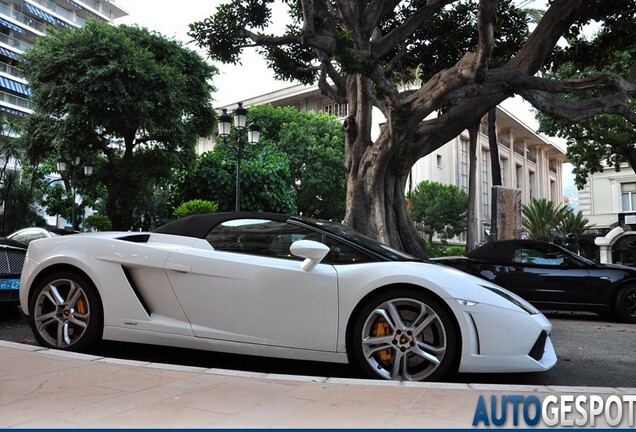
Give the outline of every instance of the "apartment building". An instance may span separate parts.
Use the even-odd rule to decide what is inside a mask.
[[[545,198],[559,203],[563,201],[562,165],[565,161],[564,151],[521,121],[511,112],[498,106],[497,111],[497,136],[503,186],[521,190],[522,204],[529,204],[532,198]],[[469,136],[466,130],[450,142],[417,162],[412,168],[407,187],[416,187],[423,179],[448,184],[454,184],[468,190]],[[348,114],[347,104],[336,104],[320,93],[317,87],[295,85],[243,101],[245,107],[270,103],[274,106],[293,106],[300,110],[315,112],[323,111],[344,119]],[[478,140],[477,162],[478,208],[479,241],[485,241],[490,231],[492,181],[491,170],[491,159],[487,133],[486,119],[484,117]],[[372,139],[378,137],[385,120],[379,110],[375,110]],[[200,142],[198,149],[200,153],[211,149],[214,144],[212,140],[205,140]],[[230,111],[235,108],[236,104],[224,107]],[[465,242],[465,238],[459,237],[457,243]]]
[[[6,115],[21,117],[29,115],[32,111],[29,101],[30,91],[28,83],[22,78],[17,63],[19,56],[31,47],[33,43],[38,37],[45,36],[47,27],[51,26],[71,28],[81,26],[90,18],[111,23],[117,18],[127,15],[125,11],[116,5],[114,1],[100,0],[0,0],[0,108]]]

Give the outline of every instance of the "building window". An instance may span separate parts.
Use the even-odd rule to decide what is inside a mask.
[[[508,173],[507,174],[508,168],[508,159],[506,158],[501,158],[500,161],[501,184],[500,185],[505,186],[507,181]]]
[[[468,147],[469,143],[467,139],[462,138],[460,139],[459,160],[459,185],[464,191],[468,192]]]
[[[622,211],[636,211],[636,182],[632,183],[621,183]]]
[[[482,194],[482,209],[483,217],[487,217],[489,214],[489,181],[488,176],[489,156],[489,152],[486,150],[482,150],[482,156],[481,165],[482,167],[481,172]]]
[[[438,154],[436,155],[437,161],[437,165],[440,169],[442,166],[442,156]]]
[[[552,201],[559,202],[561,201],[560,198],[557,193],[556,182],[557,181],[551,180],[550,181],[550,192],[551,196],[550,198]]]
[[[516,177],[516,182],[515,187],[518,189],[522,189],[523,183],[523,167],[520,165],[515,165]]]
[[[531,171],[529,173],[529,191],[530,197],[531,199],[536,198],[536,176],[535,172]]]
[[[348,105],[345,103],[334,103],[332,104],[328,104],[323,107],[323,111],[328,114],[333,115],[339,118],[344,118],[348,116]]]

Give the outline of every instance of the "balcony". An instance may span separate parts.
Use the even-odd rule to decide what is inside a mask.
[[[15,66],[0,61],[0,72],[2,72],[12,77],[14,77],[19,79],[23,79],[21,70]]]
[[[73,23],[79,26],[83,26],[85,24],[85,20],[68,10],[63,8],[56,3],[52,1],[46,0],[30,0],[33,2],[64,18]]]
[[[6,45],[16,48],[22,52],[28,50],[33,45],[27,43],[22,40],[5,35],[0,33],[0,43],[4,43]]]
[[[0,14],[11,18],[21,23],[30,28],[42,33],[44,32],[44,25],[25,15],[13,9],[2,3],[0,3]]]
[[[18,111],[24,114],[32,114],[32,106],[29,100],[25,98],[13,95],[0,90],[0,102],[4,103],[5,106],[9,104],[9,108],[13,108]]]

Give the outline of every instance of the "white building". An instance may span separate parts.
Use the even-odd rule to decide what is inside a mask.
[[[613,167],[605,167],[604,171],[590,175],[583,189],[578,191],[579,206],[584,216],[600,231],[610,231],[607,235],[596,240],[596,244],[600,247],[600,261],[607,263],[621,263],[636,266],[636,175],[629,164],[625,163],[620,165],[620,171],[616,171]]]
[[[562,165],[565,161],[564,151],[543,137],[539,135],[510,112],[500,107],[497,110],[497,129],[503,186],[521,189],[522,204],[529,204],[532,198],[545,198],[559,203],[563,202]],[[468,132],[466,131],[449,143],[418,161],[413,167],[411,173],[413,181],[409,182],[414,188],[420,181],[427,180],[458,185],[468,191]],[[266,104],[277,106],[293,106],[300,110],[315,112],[324,111],[342,118],[348,115],[346,104],[336,104],[319,92],[318,88],[296,85],[242,101],[245,107]],[[478,206],[479,240],[485,240],[490,228],[491,194],[491,167],[486,122],[484,117],[478,141],[477,164]],[[376,139],[385,120],[379,110],[374,110],[375,119],[372,132],[372,139]],[[199,143],[199,153],[212,149],[213,141],[205,140]],[[223,108],[228,108],[228,112],[235,108],[235,104]]]
[[[583,214],[598,228],[602,229],[611,228],[626,222],[636,227],[636,175],[629,164],[625,163],[620,166],[620,171],[616,171],[613,167],[605,167],[604,171],[589,176],[587,183],[582,190],[578,190],[578,196],[579,206]]]

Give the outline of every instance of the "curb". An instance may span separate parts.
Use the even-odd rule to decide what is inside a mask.
[[[623,394],[636,394],[636,388],[631,388],[571,386],[562,386],[494,384],[473,384],[434,382],[408,382],[365,379],[320,377],[269,373],[250,372],[225,369],[197,367],[111,358],[80,353],[50,349],[38,346],[0,340],[0,346],[14,349],[80,360],[106,363],[134,367],[158,369],[165,370],[247,378],[256,378],[277,381],[315,382],[313,383],[385,387],[397,387],[447,390],[465,390],[487,392],[519,392],[564,393]]]

